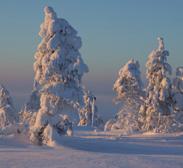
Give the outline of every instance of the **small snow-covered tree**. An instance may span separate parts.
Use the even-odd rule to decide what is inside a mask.
[[[170,75],[172,70],[170,65],[168,64],[167,60],[167,56],[169,56],[169,52],[165,49],[164,45],[163,38],[158,38],[159,45],[157,49],[153,50],[148,57],[148,59],[146,65],[147,70],[146,73],[147,80],[148,84],[146,90],[147,95],[145,98],[144,103],[141,107],[139,113],[139,120],[141,123],[141,128],[147,131],[164,132],[170,131],[171,120],[172,104],[172,85],[169,76]]]
[[[117,95],[115,101],[116,102],[122,102],[122,106],[121,110],[117,113],[116,118],[115,120],[111,120],[107,122],[105,126],[105,130],[120,130],[122,134],[129,134],[134,132],[135,131],[139,130],[138,121],[138,112],[141,101],[141,96],[143,96],[142,85],[141,77],[140,68],[139,62],[134,60],[135,59],[131,59],[121,68],[118,74],[118,77],[114,84],[113,88]]]
[[[14,106],[13,103],[12,99],[7,89],[2,85],[0,85],[0,128],[2,132],[2,129],[6,129],[6,127],[9,127],[16,124],[18,120],[18,115]]]
[[[84,74],[88,72],[88,67],[84,62],[79,51],[82,45],[81,38],[77,35],[77,31],[64,19],[58,18],[56,14],[52,8],[46,6],[44,9],[45,17],[44,21],[41,25],[39,35],[41,36],[42,40],[37,49],[35,54],[34,71],[35,76],[34,81],[34,86],[32,94],[30,100],[26,105],[22,113],[21,112],[23,120],[27,120],[30,126],[30,138],[33,143],[41,144],[47,142],[49,138],[53,139],[56,138],[58,134],[63,134],[63,132],[70,135],[72,134],[71,132],[72,126],[67,123],[71,123],[70,118],[73,122],[78,123],[81,109],[85,108],[85,103],[84,99],[85,91],[82,85],[82,78]],[[67,128],[70,131],[63,131]],[[68,117],[63,117],[66,115]]]
[[[183,67],[178,67],[176,70],[176,76],[174,80],[173,81],[173,103],[174,117],[174,121],[173,126],[176,131],[182,131],[183,129]]]
[[[29,125],[31,125],[35,122],[36,114],[40,107],[40,94],[38,90],[34,87],[30,97],[29,100],[24,107],[20,112],[19,116],[21,124],[23,124],[25,128],[23,129],[27,129],[25,130],[26,132],[29,127]]]
[[[87,125],[92,126],[99,127],[103,126],[103,121],[99,115],[98,113],[98,109],[96,105],[96,97],[89,91],[87,92],[85,92],[84,97],[84,109],[83,107],[80,111],[80,121],[78,125],[83,126],[83,125],[85,126],[89,126]]]

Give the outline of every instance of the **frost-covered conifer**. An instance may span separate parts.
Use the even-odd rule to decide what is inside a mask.
[[[173,127],[177,130],[175,131],[182,131],[183,129],[183,67],[178,67],[176,70],[176,76],[173,82],[173,98],[174,104],[173,102],[174,116],[174,123]]]
[[[165,132],[170,131],[171,119],[172,105],[172,91],[171,87],[172,87],[170,78],[169,77],[171,74],[172,69],[171,68],[167,61],[167,56],[169,56],[169,52],[165,49],[164,45],[163,38],[158,38],[159,45],[157,49],[153,50],[148,57],[148,59],[146,65],[147,70],[146,73],[147,80],[148,84],[146,90],[147,95],[145,99],[143,104],[140,109],[139,120],[141,123],[142,129],[146,130],[147,131],[151,130],[157,132]]]
[[[117,113],[116,118],[115,120],[111,120],[107,122],[105,126],[105,130],[120,130],[122,134],[127,134],[132,133],[135,131],[139,130],[138,121],[138,110],[141,100],[141,96],[143,96],[142,85],[140,69],[140,66],[138,62],[133,59],[131,59],[121,68],[118,74],[118,77],[114,84],[113,88],[117,95],[115,101],[118,102],[122,102],[122,106],[121,110]]]
[[[20,121],[20,122],[25,125],[24,126],[27,130],[30,124],[31,125],[35,122],[36,112],[39,110],[40,106],[40,94],[38,90],[34,87],[33,86],[33,90],[29,99],[29,100],[21,111],[19,115]]]
[[[16,123],[18,119],[18,115],[14,106],[13,103],[12,99],[7,89],[2,85],[0,85],[0,129],[5,129],[5,128],[10,126],[16,124]]]
[[[83,107],[80,111],[80,121],[78,125],[83,126],[89,126],[87,125],[92,126],[99,127],[103,126],[103,121],[99,115],[98,113],[98,109],[96,105],[96,98],[92,93],[88,91],[89,92],[85,92],[84,99],[84,109]]]
[[[38,144],[47,143],[50,139],[54,140],[58,134],[62,134],[65,133],[71,135],[72,133],[71,121],[77,123],[79,122],[79,114],[82,108],[85,108],[85,103],[84,99],[85,91],[82,85],[82,78],[84,74],[88,72],[88,67],[84,62],[79,51],[82,45],[81,38],[77,35],[77,31],[63,18],[58,18],[54,10],[50,7],[45,7],[44,10],[45,17],[44,21],[41,25],[39,34],[42,39],[41,43],[39,45],[35,54],[34,71],[35,76],[34,81],[34,86],[30,101],[26,104],[25,108],[22,113],[23,120],[27,120],[30,126],[30,137],[32,142]],[[64,116],[68,116],[66,121]],[[64,131],[67,127],[68,131]],[[47,137],[50,135],[52,137]]]

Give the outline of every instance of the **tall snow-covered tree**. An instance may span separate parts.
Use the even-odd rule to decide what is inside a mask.
[[[122,106],[121,110],[117,113],[116,118],[115,120],[110,120],[106,123],[105,128],[105,130],[120,130],[122,134],[129,134],[139,130],[138,119],[138,114],[139,108],[141,101],[141,96],[143,96],[142,83],[141,78],[140,67],[139,62],[134,60],[135,59],[131,59],[121,68],[118,74],[118,77],[114,84],[113,89],[116,93],[117,95],[115,99],[115,102],[121,102]]]
[[[66,126],[70,132],[72,127],[69,118],[73,121],[78,122],[79,120],[79,114],[85,106],[84,95],[85,95],[85,91],[82,85],[82,78],[84,74],[88,72],[88,67],[84,62],[79,51],[82,45],[81,38],[77,35],[77,31],[63,18],[58,18],[56,14],[52,8],[46,6],[44,9],[45,16],[44,21],[41,25],[39,34],[42,39],[41,43],[39,45],[35,54],[34,71],[35,76],[34,81],[34,86],[32,94],[30,100],[26,105],[22,113],[23,120],[28,120],[30,125],[30,137],[32,142],[39,144],[46,143],[58,135],[64,132],[71,134],[66,131]]]
[[[153,50],[148,57],[146,65],[147,70],[146,72],[146,76],[148,84],[146,90],[147,95],[144,101],[144,103],[141,107],[139,113],[139,121],[141,122],[141,126],[143,130],[149,131],[162,132],[166,132],[170,130],[171,121],[172,105],[172,86],[171,81],[169,75],[171,75],[172,67],[168,64],[167,59],[168,55],[169,57],[169,53],[165,48],[163,38],[158,38],[159,45],[157,49]]]
[[[173,81],[173,103],[174,117],[174,121],[173,126],[176,131],[182,131],[183,129],[183,67],[178,67],[176,70],[176,76],[174,80]]]
[[[16,123],[18,120],[18,113],[17,113],[15,108],[13,104],[13,101],[7,89],[2,85],[0,85],[0,127],[1,129],[9,126],[12,125],[16,124]]]

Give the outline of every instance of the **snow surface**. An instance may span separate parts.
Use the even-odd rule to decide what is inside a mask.
[[[138,134],[130,137],[120,137],[118,132],[100,132],[92,131],[83,127],[76,128],[74,137],[62,137],[57,145],[54,148],[34,146],[28,143],[27,139],[21,135],[4,137],[0,137],[0,168],[51,168],[96,168],[132,168],[136,167],[145,168],[182,168],[183,162],[183,134],[146,134],[142,135]]]

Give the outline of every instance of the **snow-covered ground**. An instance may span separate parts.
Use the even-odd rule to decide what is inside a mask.
[[[60,140],[59,144],[52,148],[44,146],[44,147],[35,146],[28,144],[26,139],[22,136],[18,136],[0,137],[0,168],[96,168],[131,168],[135,167],[146,168],[182,168],[183,164],[183,134],[155,135],[150,134],[142,135],[136,135],[129,137],[120,137],[117,132],[110,133],[98,132],[87,130],[83,128],[75,130],[75,135],[72,137],[64,137]]]

